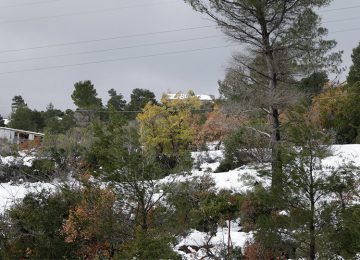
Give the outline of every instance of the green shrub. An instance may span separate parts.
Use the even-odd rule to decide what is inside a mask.
[[[24,166],[20,166],[20,173],[22,172],[25,176],[23,177],[27,180],[32,182],[33,181],[37,182],[38,181],[50,181],[57,176],[55,176],[55,164],[52,160],[46,159],[35,159],[32,163],[31,167]]]
[[[175,242],[174,238],[166,235],[157,234],[156,232],[144,232],[140,230],[136,233],[136,239],[131,243],[130,247],[126,249],[123,253],[118,255],[116,259],[147,259],[151,260],[162,259],[181,260],[181,256],[176,253],[172,248],[173,242]]]
[[[266,130],[262,124],[257,125],[259,126],[242,126],[235,132],[224,140],[225,152],[224,159],[221,163],[216,172],[225,172],[239,167],[250,163],[255,162],[260,163],[269,161],[270,156],[269,149],[269,138],[266,134]]]
[[[38,193],[31,193],[26,196],[21,203],[14,206],[6,213],[2,223],[3,227],[1,247],[0,254],[0,258],[5,259],[58,259],[63,258],[70,259],[74,259],[74,250],[77,246],[65,243],[62,228],[63,222],[67,217],[69,213],[69,209],[75,204],[79,197],[77,192],[67,189],[63,190],[53,194],[44,190]]]

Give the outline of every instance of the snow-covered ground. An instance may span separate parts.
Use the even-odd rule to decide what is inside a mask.
[[[350,164],[354,165],[352,166],[360,167],[360,145],[358,144],[350,144],[348,145],[335,145],[331,147],[332,154],[333,155],[326,158],[322,161],[323,166],[328,167],[339,167],[343,165]]]
[[[240,248],[243,250],[246,242],[252,240],[252,234],[248,233],[242,232],[239,226],[239,221],[232,221],[230,225],[230,237],[229,234],[229,227],[219,227],[215,236],[211,237],[206,233],[195,230],[191,230],[189,234],[185,237],[181,239],[179,243],[175,247],[175,251],[182,255],[183,259],[193,260],[198,259],[204,259],[207,255],[206,249],[210,250],[214,254],[219,256],[221,249],[225,249],[228,245],[229,241],[234,248]]]
[[[259,171],[259,165],[245,166],[239,168],[228,172],[214,173],[224,155],[223,151],[216,150],[204,152],[196,152],[192,153],[195,163],[194,168],[190,174],[176,177],[177,181],[183,181],[192,179],[207,175],[214,179],[216,190],[226,189],[241,193],[245,193],[253,189],[256,184],[261,184],[268,188],[270,184],[270,178],[266,176],[262,176]],[[202,258],[205,254],[206,249],[200,247],[210,243],[212,246],[212,251],[218,251],[228,244],[228,227],[219,227],[216,236],[212,237],[210,241],[207,234],[196,230],[189,231],[188,235],[184,237],[179,237],[179,241],[175,248],[176,251],[183,256],[183,259],[197,259]],[[39,191],[44,188],[51,189],[57,188],[55,183],[40,183],[24,183],[17,184],[9,183],[4,183],[0,184],[0,214],[6,209],[23,198],[27,193]],[[337,168],[346,165],[352,164],[353,166],[360,167],[360,145],[336,145],[332,147],[333,155],[326,158],[322,161],[322,165],[326,168]],[[252,234],[248,233],[242,232],[238,221],[231,223],[230,237],[232,242],[235,247],[239,247],[243,249],[244,245],[247,241],[252,239]],[[21,155],[20,158],[8,157],[0,157],[0,164],[22,163],[31,167],[32,156]],[[174,176],[170,176],[160,181],[160,183],[165,183]],[[262,169],[270,167],[266,164],[261,167]]]
[[[23,152],[19,152],[19,156],[16,157],[12,156],[8,156],[4,157],[0,156],[0,165],[23,165],[29,167],[33,166],[32,165],[32,163],[35,158],[35,156],[33,152],[27,153]]]
[[[39,192],[44,189],[51,190],[52,190],[56,187],[55,184],[39,182],[35,183],[28,183],[14,184],[10,182],[6,183],[0,183],[0,214],[2,213],[12,205],[13,205],[19,202],[24,198],[26,194],[33,192],[34,193]]]
[[[214,179],[217,190],[226,189],[241,193],[246,193],[254,188],[255,183],[261,184],[265,187],[269,187],[271,183],[269,177],[265,176],[260,176],[258,169],[264,169],[269,168],[269,165],[245,166],[239,168],[228,172],[214,173],[214,171],[219,165],[220,160],[223,158],[223,151],[211,151],[207,152],[201,152],[193,153],[194,160],[203,160],[203,163],[198,163],[198,169],[194,169],[190,176],[186,176],[181,178],[188,180],[202,176],[207,174]],[[228,241],[228,228],[218,228],[216,235],[209,240],[208,234],[193,229],[186,237],[181,237],[179,243],[175,246],[175,250],[186,260],[206,259],[206,244],[211,245],[211,252],[218,255],[221,249],[226,248]],[[356,167],[360,167],[360,145],[335,145],[331,147],[332,155],[322,160],[322,167],[326,170],[330,171],[346,165],[351,165]],[[240,247],[244,253],[244,246],[247,241],[251,241],[253,236],[249,233],[242,232],[239,225],[240,219],[236,222],[231,222],[230,235],[234,247]],[[325,200],[331,200],[331,197],[326,197]],[[280,214],[288,214],[288,212],[280,212]],[[210,163],[205,161],[212,161]]]

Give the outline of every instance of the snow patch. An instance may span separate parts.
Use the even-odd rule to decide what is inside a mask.
[[[32,193],[39,192],[44,189],[47,190],[54,190],[55,186],[54,187],[55,184],[39,182],[34,183],[30,183],[14,184],[10,182],[6,183],[0,183],[0,214],[2,214],[3,213],[13,205],[20,202],[27,194]]]
[[[212,237],[207,233],[196,230],[191,230],[189,234],[185,237],[181,237],[179,243],[175,247],[175,251],[181,255],[182,255],[183,259],[189,260],[198,259],[202,259],[207,256],[207,250],[208,250],[215,255],[219,255],[220,251],[227,248],[230,237],[230,243],[234,248],[241,248],[242,252],[244,252],[245,242],[253,240],[253,234],[251,233],[242,232],[240,227],[237,221],[231,221],[230,228],[230,236],[229,235],[229,227],[218,227],[216,234]]]

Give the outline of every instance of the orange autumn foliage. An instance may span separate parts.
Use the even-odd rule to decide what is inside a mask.
[[[221,111],[220,107],[215,107],[214,111],[210,112],[204,125],[199,129],[196,139],[195,144],[199,146],[207,142],[222,141],[229,135],[239,128],[242,123],[246,121],[246,117],[240,117],[231,115],[227,115]]]
[[[94,259],[97,257],[111,257],[113,248],[111,244],[111,235],[115,219],[113,210],[116,199],[115,194],[109,189],[102,189],[89,185],[83,190],[83,197],[80,203],[72,210],[71,210],[68,218],[63,225],[63,231],[66,236],[65,242],[70,243],[74,243],[76,242],[80,244],[80,248],[78,251],[78,256],[85,259]]]
[[[347,111],[342,111],[343,105],[340,105],[347,101],[348,92],[344,86],[339,86],[337,87],[325,89],[327,90],[313,98],[313,101],[311,109],[312,116],[315,122],[322,127],[326,127],[328,125],[329,121],[333,120],[337,117],[342,113]]]
[[[258,259],[265,260],[284,260],[289,259],[287,255],[283,252],[276,252],[278,253],[273,252],[268,249],[264,248],[264,246],[257,242],[247,242],[245,243],[244,254],[244,259],[249,260],[260,260]]]

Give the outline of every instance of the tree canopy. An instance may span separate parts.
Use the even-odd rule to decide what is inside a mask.
[[[87,81],[80,81],[74,84],[74,88],[75,88],[71,96],[75,105],[80,109],[91,109],[89,110],[99,109],[102,107],[102,103],[100,98],[97,97],[97,92],[94,86],[90,80],[85,80]]]
[[[11,115],[11,119],[8,125],[12,128],[38,132],[36,131],[41,131],[45,125],[44,119],[42,117],[40,112],[35,110],[33,111],[27,107],[23,107],[18,107]]]
[[[124,98],[122,94],[118,94],[116,90],[112,89],[111,88],[108,92],[110,98],[107,103],[107,107],[109,108],[111,107],[117,111],[123,111],[125,108],[126,104],[126,100],[122,99]]]
[[[128,111],[140,111],[144,108],[147,103],[152,102],[153,104],[157,104],[156,97],[155,99],[155,95],[152,91],[145,89],[135,88],[132,92],[130,97],[130,101],[127,106],[126,109]]]
[[[14,111],[19,108],[22,107],[28,106],[27,105],[21,95],[16,95],[12,100],[12,106],[11,104],[12,110],[13,111]]]
[[[192,110],[200,107],[200,102],[197,97],[191,96],[186,99],[181,99],[169,100],[165,95],[162,99],[162,105],[158,105],[149,103],[144,107],[144,112],[138,115],[137,119],[140,124],[140,140],[144,147],[145,152],[150,156],[153,156],[167,167],[172,169],[179,165],[181,161],[189,155],[188,150],[196,135],[196,133],[191,126],[192,122]]]
[[[4,127],[5,126],[5,122],[3,117],[0,115],[0,127]]]
[[[351,65],[347,79],[347,83],[351,85],[359,81],[360,81],[360,42],[359,45],[355,48],[354,48],[351,56],[353,64],[354,65]]]

